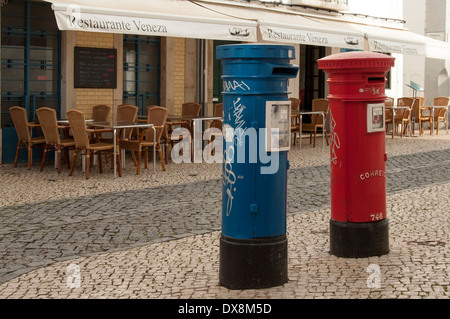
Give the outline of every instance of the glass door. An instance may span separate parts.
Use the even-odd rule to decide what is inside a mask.
[[[325,75],[323,71],[319,70],[317,61],[325,56],[325,47],[319,46],[306,46],[305,57],[305,84],[304,107],[305,110],[312,110],[312,99],[324,98],[325,90]]]
[[[2,37],[1,48],[1,112],[2,144],[3,148],[2,161],[8,163],[13,161],[17,144],[17,136],[10,117],[9,110],[10,106],[20,106],[26,108],[29,121],[34,121],[36,117],[36,109],[40,107],[49,107],[55,109],[60,117],[61,102],[60,95],[60,64],[61,57],[60,32],[57,27],[53,11],[50,3],[23,1],[8,2],[10,3],[2,7],[1,14]],[[19,160],[26,160],[26,155],[24,151]]]
[[[124,35],[124,73],[123,77],[124,81],[123,103],[127,104],[131,104],[139,107],[138,115],[146,115],[146,107],[152,105],[159,105],[160,101],[160,37],[155,37]]]

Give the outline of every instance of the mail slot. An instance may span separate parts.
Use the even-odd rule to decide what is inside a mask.
[[[330,123],[331,197],[330,242],[330,254],[342,257],[365,257],[385,254],[389,252],[388,221],[386,214],[386,174],[385,127],[384,110],[386,74],[394,64],[395,59],[383,54],[368,52],[347,52],[326,57],[318,61],[319,68],[328,74],[330,110],[329,115]]]

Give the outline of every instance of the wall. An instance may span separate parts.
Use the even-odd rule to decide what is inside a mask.
[[[423,35],[425,34],[425,22],[426,0],[409,0],[404,2],[404,19],[406,22],[405,26],[412,32]],[[425,64],[425,58],[420,56],[416,56],[404,55],[404,73],[403,80],[405,84],[409,84],[412,81],[418,84],[422,87],[425,87],[425,75],[426,71]],[[405,86],[403,89],[404,96],[413,96],[413,90]],[[424,96],[424,92],[418,92],[417,96]]]
[[[348,0],[349,10],[351,12],[375,17],[397,19],[405,19],[403,7],[408,5],[411,10],[416,9],[415,2],[418,0],[410,0],[406,1],[400,0],[380,0],[376,1],[368,0]],[[395,65],[391,70],[391,88],[386,90],[386,95],[396,98],[404,95],[405,85],[405,76],[408,84],[410,78],[412,75],[407,71],[408,75],[405,75],[405,70],[412,70],[412,69],[405,67],[404,63],[405,56],[401,54],[391,54],[395,59]],[[418,72],[422,74],[424,73],[424,63],[423,61],[417,65],[421,65],[418,70],[413,70],[413,75]]]
[[[92,113],[92,106],[98,104],[106,104],[114,107],[110,118],[115,118],[117,106],[123,103],[123,35],[117,34],[64,31],[62,35],[62,114],[71,109],[77,109],[83,111],[88,119]],[[161,78],[160,97],[161,105],[168,108],[170,114],[181,114],[181,106],[187,99],[191,101],[195,95],[195,41],[181,38],[161,38]],[[117,49],[117,89],[88,89],[74,88],[73,74],[74,46],[79,46]]]
[[[92,106],[100,104],[113,105],[114,95],[113,89],[100,89],[78,88],[75,91],[75,108],[85,113],[88,119],[92,113]],[[114,34],[103,33],[81,32],[77,32],[77,46],[85,47],[108,48],[114,48]]]
[[[436,96],[449,96],[450,92],[448,73],[449,65],[445,60],[435,59],[426,59],[425,67],[426,65],[425,84],[425,96],[429,104]],[[427,34],[442,35],[440,39],[446,41],[448,32],[446,20],[449,15],[448,11],[450,10],[446,0],[427,0],[426,5],[425,20],[426,18],[425,33]]]
[[[117,106],[122,103],[123,87],[122,79],[123,75],[123,54],[122,35],[115,34],[74,31],[62,31],[62,94],[62,106],[61,113],[63,117],[68,110],[75,109],[82,111],[86,116],[86,118],[90,118],[92,113],[92,106],[99,104],[104,104],[112,106],[113,110],[109,119],[115,118]],[[101,89],[79,88],[74,88],[73,72],[74,62],[74,46],[105,48],[117,48],[117,89]]]
[[[169,109],[169,114],[177,115],[181,114],[181,106],[185,101],[186,97],[192,96],[191,92],[192,90],[191,85],[186,85],[186,78],[190,77],[192,72],[191,68],[187,68],[186,65],[196,64],[192,60],[196,56],[192,52],[192,43],[183,38],[161,38],[161,76],[160,99],[161,106],[165,107]]]
[[[185,100],[185,78],[186,48],[186,40],[183,38],[175,38],[174,49],[174,59],[173,57],[174,68],[173,87],[174,85],[173,109],[172,107],[173,114],[181,114],[181,107]]]

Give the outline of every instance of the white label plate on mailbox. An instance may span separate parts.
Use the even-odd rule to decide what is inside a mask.
[[[367,104],[367,133],[381,132],[385,131],[385,104],[383,103],[376,103],[374,104]]]
[[[291,129],[290,125],[291,119],[291,101],[266,101],[266,152],[289,151],[290,147],[290,143]]]

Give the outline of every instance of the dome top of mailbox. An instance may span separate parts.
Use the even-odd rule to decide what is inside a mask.
[[[385,54],[365,51],[354,51],[352,52],[348,52],[331,55],[326,57],[319,60],[318,61],[319,68],[324,70],[343,69],[365,69],[380,68],[388,70],[395,65],[395,58],[392,57]]]
[[[259,59],[264,58],[295,59],[295,47],[290,45],[261,44],[238,44],[236,45],[223,45],[217,48],[217,59],[222,59],[250,58],[252,59],[257,58]]]

